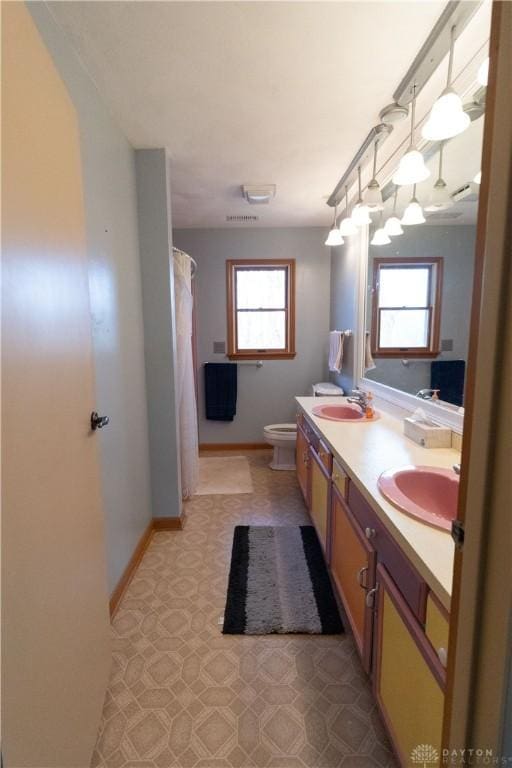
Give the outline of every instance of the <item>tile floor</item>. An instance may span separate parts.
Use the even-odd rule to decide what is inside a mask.
[[[303,524],[309,522],[293,473],[268,470],[269,451],[249,451],[254,494],[197,497],[187,504],[185,531],[156,533],[113,621],[113,667],[97,744],[92,763],[93,768],[235,768],[242,766],[257,768],[387,768],[395,765],[366,677],[362,672],[350,633],[333,637],[291,635],[256,637],[223,636],[218,622],[224,607],[233,529],[236,524]]]

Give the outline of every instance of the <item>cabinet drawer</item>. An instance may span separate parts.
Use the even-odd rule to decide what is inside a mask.
[[[448,648],[449,628],[449,616],[446,611],[439,603],[433,594],[429,592],[426,603],[425,633],[438,657],[442,665],[446,667],[446,657]]]
[[[302,424],[302,428],[308,440],[314,447],[318,453],[320,443],[320,439],[318,435],[308,420],[303,416]]]
[[[318,445],[318,456],[320,460],[328,472],[330,475],[332,471],[333,461],[333,457],[329,449],[321,439]]]
[[[332,477],[332,481],[334,485],[337,489],[341,496],[345,499],[347,499],[348,493],[348,476],[336,460],[334,458],[333,462]]]
[[[378,562],[384,564],[394,581],[399,584],[404,598],[419,621],[423,624],[425,620],[427,586],[378,517],[352,481],[348,490],[348,505],[352,513],[377,552]]]

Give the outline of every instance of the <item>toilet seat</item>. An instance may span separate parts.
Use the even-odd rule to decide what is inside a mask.
[[[296,424],[290,423],[285,423],[281,424],[272,424],[264,427],[264,433],[271,437],[273,436],[284,442],[295,442],[296,438],[297,430]]]

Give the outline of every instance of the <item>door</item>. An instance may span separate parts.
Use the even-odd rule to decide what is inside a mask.
[[[374,587],[376,554],[374,548],[370,545],[336,489],[332,493],[331,544],[330,555],[332,575],[345,608],[363,664],[365,671],[369,673],[371,665],[373,611],[366,603],[366,595]]]
[[[310,501],[310,514],[321,544],[328,560],[328,532],[330,493],[330,474],[326,469],[321,459],[312,446],[310,446],[310,464],[311,478]]]
[[[309,508],[309,442],[307,437],[299,423],[297,426],[296,451],[296,467],[297,479],[303,495],[306,504]]]
[[[444,697],[443,685],[444,673],[440,663],[420,625],[384,567],[380,563],[377,567],[377,580],[378,594],[374,684],[376,698],[402,766],[419,765],[440,766]]]
[[[95,741],[110,665],[110,650],[104,538],[96,438],[90,431],[90,415],[94,408],[93,376],[78,123],[72,103],[24,3],[2,4],[3,165],[2,398],[3,484],[2,672],[3,756],[7,766],[88,766]]]

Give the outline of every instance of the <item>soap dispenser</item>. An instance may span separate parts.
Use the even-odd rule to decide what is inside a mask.
[[[366,400],[367,400],[365,412],[365,415],[367,419],[371,419],[375,416],[374,415],[375,412],[372,404],[373,398],[373,394],[370,392],[368,392]]]

